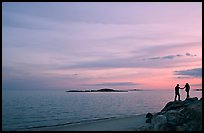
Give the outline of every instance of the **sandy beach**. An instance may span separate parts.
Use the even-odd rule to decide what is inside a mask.
[[[38,128],[32,130],[39,131],[134,131],[138,128],[145,125],[146,123],[145,124],[146,117],[145,119],[145,114],[141,115],[137,115],[120,118],[112,118],[100,120],[94,121],[85,122],[73,124],[66,125],[60,126],[50,127]]]

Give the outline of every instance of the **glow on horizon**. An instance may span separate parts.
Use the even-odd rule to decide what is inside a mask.
[[[132,89],[136,88],[143,89],[173,89],[177,83],[184,85],[187,81],[194,89],[202,87],[202,2],[179,2],[165,3],[160,2],[156,3],[147,2],[121,3],[86,3],[80,2],[52,3],[24,2],[20,3],[10,2],[3,2],[2,7],[2,43],[3,61],[2,65],[3,81],[3,89],[81,89],[96,89],[106,87],[117,89]]]

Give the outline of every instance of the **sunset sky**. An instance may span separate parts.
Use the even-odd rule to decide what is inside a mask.
[[[202,2],[181,3],[177,2],[173,3],[144,2],[93,3],[88,2],[84,3],[80,2],[41,3],[8,3],[4,2],[2,5],[2,55],[3,89],[8,90],[36,90],[55,89],[64,90],[77,89],[81,90],[90,89],[97,89],[106,87],[117,89],[174,89],[177,83],[183,86],[187,82],[191,85],[192,89],[201,88],[202,84]]]

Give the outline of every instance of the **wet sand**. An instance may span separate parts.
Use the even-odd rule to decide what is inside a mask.
[[[145,125],[146,118],[144,117],[146,116],[144,113],[143,115],[139,115],[129,116],[121,118],[113,118],[105,119],[94,121],[90,121],[79,123],[65,125],[61,126],[50,127],[38,128],[32,130],[39,131],[136,131],[136,129]]]

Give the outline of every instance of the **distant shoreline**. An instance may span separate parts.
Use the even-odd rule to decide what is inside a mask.
[[[92,90],[69,90],[65,92],[129,92],[126,90],[117,90],[105,88],[106,89]]]
[[[202,89],[193,89],[193,91],[202,91]]]
[[[137,89],[125,90],[117,90],[106,88],[102,89],[94,90],[68,90],[64,92],[123,92],[136,91],[145,91],[141,89]]]

